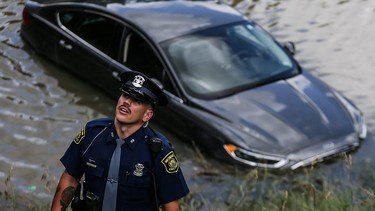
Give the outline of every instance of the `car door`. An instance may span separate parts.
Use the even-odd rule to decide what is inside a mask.
[[[67,32],[68,36],[62,38],[58,40],[57,57],[61,64],[78,75],[87,79],[92,83],[104,89],[108,89],[113,90],[119,84],[111,73],[109,68],[113,54],[118,48],[123,29],[123,25],[116,21],[94,11],[63,10],[58,13],[59,22],[62,28]]]

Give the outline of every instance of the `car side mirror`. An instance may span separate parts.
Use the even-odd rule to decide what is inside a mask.
[[[151,78],[152,81],[162,89],[164,89],[163,85],[159,80],[155,78]]]
[[[289,41],[289,42],[282,43],[282,47],[291,55],[295,55],[296,50],[295,48],[295,44],[293,42]]]

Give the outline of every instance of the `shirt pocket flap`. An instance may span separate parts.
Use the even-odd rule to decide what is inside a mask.
[[[104,177],[103,176],[104,168],[100,166],[95,163],[94,163],[87,161],[83,164],[83,167],[85,171],[86,174],[90,174],[100,178]]]

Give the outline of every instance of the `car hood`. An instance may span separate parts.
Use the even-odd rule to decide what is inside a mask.
[[[221,118],[226,120],[239,131],[234,137],[233,143],[249,150],[254,149],[274,154],[287,155],[327,141],[343,137],[355,132],[351,118],[347,111],[336,97],[336,93],[325,84],[310,74],[304,71],[304,73],[288,79],[279,81],[249,90],[241,92],[225,98],[212,101],[199,101],[200,105]]]

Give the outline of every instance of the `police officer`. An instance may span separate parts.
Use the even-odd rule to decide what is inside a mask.
[[[53,201],[51,210],[64,210],[69,206],[77,187],[84,175],[83,189],[78,192],[83,200],[86,210],[101,210],[105,211],[116,210],[157,210],[160,204],[163,210],[178,210],[178,199],[187,195],[189,191],[174,151],[169,142],[163,135],[149,127],[148,123],[154,113],[154,105],[167,105],[167,99],[162,90],[151,80],[143,74],[136,72],[125,72],[120,76],[122,84],[121,89],[122,93],[117,102],[115,117],[98,119],[88,122],[72,142],[61,159],[65,169],[61,176]]]

